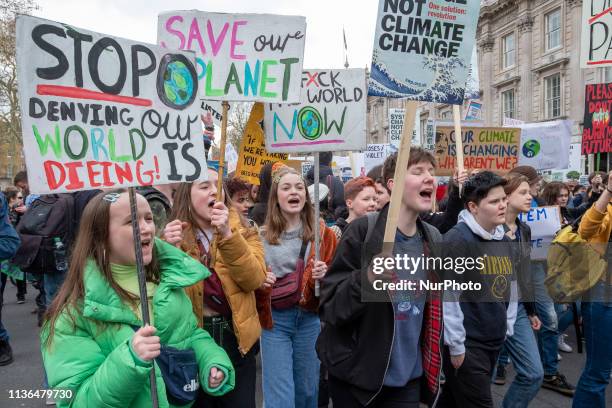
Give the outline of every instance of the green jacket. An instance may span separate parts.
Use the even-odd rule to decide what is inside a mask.
[[[67,310],[62,312],[55,324],[55,333],[50,346],[46,346],[49,328],[47,323],[41,333],[42,354],[50,388],[58,390],[72,390],[72,399],[58,402],[58,407],[127,407],[134,408],[151,406],[149,375],[152,365],[137,358],[130,348],[130,341],[134,334],[133,325],[138,326],[142,324],[129,306],[125,305],[100,272],[94,262],[90,260],[84,272],[84,283],[85,295],[82,304],[71,313],[75,321],[73,325]],[[210,273],[202,264],[178,249],[156,238],[155,248],[161,271],[161,280],[152,301],[155,325],[162,344],[180,349],[192,348],[196,354],[200,371],[200,386],[210,395],[222,395],[233,389],[235,382],[234,369],[225,351],[217,345],[207,332],[199,328],[192,310],[192,305],[183,288],[209,277]],[[208,388],[209,373],[212,366],[220,367],[226,374],[224,384],[213,390]],[[171,407],[167,400],[164,383],[159,368],[155,366],[160,407]]]

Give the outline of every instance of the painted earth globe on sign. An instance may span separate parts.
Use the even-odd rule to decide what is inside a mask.
[[[312,140],[316,139],[320,136],[322,132],[321,123],[321,118],[317,111],[310,107],[306,107],[301,110],[300,115],[300,120],[299,125],[301,133],[306,139]]]
[[[177,105],[186,105],[193,93],[193,82],[190,71],[184,63],[179,61],[173,61],[166,66],[166,70],[164,74],[164,88],[165,94],[169,101],[170,101]]]

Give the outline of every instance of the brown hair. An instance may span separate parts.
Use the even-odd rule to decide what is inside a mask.
[[[235,177],[225,180],[224,184],[224,188],[227,193],[231,198],[233,196],[237,193],[245,192],[250,193],[250,185],[244,181]]]
[[[543,190],[541,196],[544,201],[546,205],[556,205],[556,201],[558,196],[560,195],[562,190],[567,190],[569,195],[569,189],[566,184],[562,182],[555,181],[547,184]]]
[[[425,161],[431,163],[434,168],[437,166],[436,160],[432,153],[422,148],[418,147],[411,147],[410,152],[407,168],[411,166],[419,163]],[[393,179],[397,160],[398,153],[394,153],[394,154],[386,158],[383,164],[382,174],[383,182],[384,186],[386,187],[389,179]]]
[[[345,200],[351,199],[352,200],[362,191],[367,187],[375,188],[375,183],[370,177],[361,176],[350,180],[345,184],[344,189],[344,196]]]
[[[525,182],[529,184],[529,179],[525,176],[518,173],[509,173],[505,178],[507,182],[504,187],[504,190],[507,196],[511,194],[516,190],[517,190],[522,183]]]
[[[83,306],[79,304],[84,298],[85,293],[84,284],[84,274],[88,261],[93,261],[103,277],[124,302],[136,305],[139,298],[127,292],[118,285],[113,278],[107,253],[110,253],[109,234],[110,209],[113,202],[103,199],[106,195],[114,193],[119,194],[126,193],[126,189],[117,189],[107,193],[100,193],[91,200],[85,208],[80,222],[78,234],[72,252],[67,276],[58,293],[47,311],[45,325],[49,323],[49,334],[45,343],[47,347],[51,345],[55,330],[55,325],[62,312],[66,311],[75,328],[76,324],[74,313]],[[160,273],[154,248],[152,261],[144,267],[147,281],[159,283]]]
[[[198,223],[194,215],[195,211],[193,210],[191,196],[191,192],[193,184],[192,182],[183,182],[178,185],[174,194],[173,205],[169,221],[178,219],[184,222],[187,222],[194,231],[200,228]],[[232,201],[228,194],[224,194],[224,203],[230,211],[233,207]],[[242,215],[238,213],[242,227],[250,228],[250,225]]]
[[[271,245],[280,245],[279,239],[281,234],[285,231],[286,225],[286,221],[281,211],[278,200],[278,186],[281,179],[288,174],[294,174],[302,177],[295,169],[285,166],[276,171],[273,176],[273,180],[268,201],[267,216],[266,214],[264,237]],[[314,240],[314,208],[305,185],[305,203],[300,215],[303,227],[303,232],[302,239],[309,241]]]

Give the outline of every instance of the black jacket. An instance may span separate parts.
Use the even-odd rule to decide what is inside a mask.
[[[372,258],[381,252],[389,205],[380,212],[369,241],[364,243],[368,228],[368,217],[360,217],[349,224],[337,248],[335,257],[325,277],[321,283],[320,312],[323,328],[317,343],[318,356],[331,375],[351,385],[352,394],[364,405],[371,401],[379,392],[382,387],[388,366],[394,333],[394,311],[390,302],[362,302],[362,286],[367,291],[367,271]],[[423,375],[421,379],[421,399],[431,405],[439,391],[439,380],[443,330],[441,292],[428,292],[421,333],[421,345],[423,360]],[[418,220],[417,225],[423,236],[425,246],[432,255],[437,252],[436,243],[441,242],[442,237],[434,227]],[[428,272],[429,280],[438,280],[435,272]]]
[[[444,234],[457,224],[458,216],[461,211],[464,207],[463,202],[459,194],[459,190],[457,186],[451,183],[449,187],[448,201],[444,211],[434,213],[430,212],[421,214],[421,219],[426,222],[434,226],[443,234]]]
[[[344,193],[344,185],[340,178],[334,176],[332,170],[329,166],[321,165],[319,167],[319,182],[327,185],[330,190],[327,209],[333,214],[338,207],[345,206]],[[314,166],[308,172],[306,176],[306,180],[309,186],[314,183]]]
[[[516,221],[518,227],[520,239],[519,238],[520,248],[520,259],[518,260],[517,277],[521,294],[522,302],[528,315],[531,316],[536,315],[535,300],[535,293],[531,271],[531,231],[529,226],[518,219]]]

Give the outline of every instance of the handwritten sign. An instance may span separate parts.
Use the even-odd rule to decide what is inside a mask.
[[[592,84],[586,85],[585,98],[585,105],[583,125],[582,150],[582,155],[612,151],[612,124],[610,121],[612,97],[612,83]]]
[[[549,247],[555,235],[561,227],[561,220],[560,211],[558,206],[548,206],[546,207],[537,207],[531,208],[529,212],[525,213],[519,214],[519,219],[531,227],[531,260],[546,260]]]
[[[462,128],[462,135],[464,159],[464,168],[469,169],[477,169],[490,170],[502,174],[507,173],[517,165],[521,130],[516,128],[463,127]],[[436,143],[434,152],[438,163],[436,174],[443,176],[452,175],[456,167],[456,148],[454,127],[436,127]]]
[[[171,49],[185,49],[195,51],[197,56],[198,78],[200,82],[200,97],[204,100],[253,101],[285,103],[300,102],[300,85],[305,41],[306,23],[304,17],[263,14],[236,14],[212,13],[193,10],[191,11],[173,11],[160,14],[158,18],[158,43],[162,46]]]
[[[193,53],[169,51],[159,47],[113,37],[30,16],[19,16],[17,20],[17,55],[24,149],[31,192],[50,193],[102,188],[159,184],[206,179],[206,163],[201,130],[199,105],[194,102],[197,96],[198,84]]]
[[[439,0],[380,0],[375,30],[375,37],[369,85],[369,94],[375,96],[397,97],[415,100],[451,104],[462,104],[474,46],[480,4],[478,0],[464,0],[451,2]]]
[[[389,144],[368,144],[365,152],[364,153],[364,166],[366,175],[372,168],[378,165],[383,164],[386,158],[387,157],[397,151],[397,148]]]
[[[259,103],[255,103],[251,111],[240,146],[236,171],[236,176],[245,181],[252,184],[259,185],[259,174],[262,168],[265,164],[288,160],[288,154],[278,153],[270,153],[266,150],[263,131],[261,124],[263,120],[264,114],[263,104]]]
[[[581,68],[587,68],[612,66],[612,54],[609,52],[612,47],[612,20],[611,5],[609,0],[583,0],[582,19],[581,54]]]
[[[300,104],[289,105],[267,104],[265,108],[265,123],[266,145],[270,152],[310,152],[360,150],[365,147],[366,131],[367,101],[365,89],[366,74],[364,69],[353,69],[335,70],[307,70],[302,73],[302,96]]]

